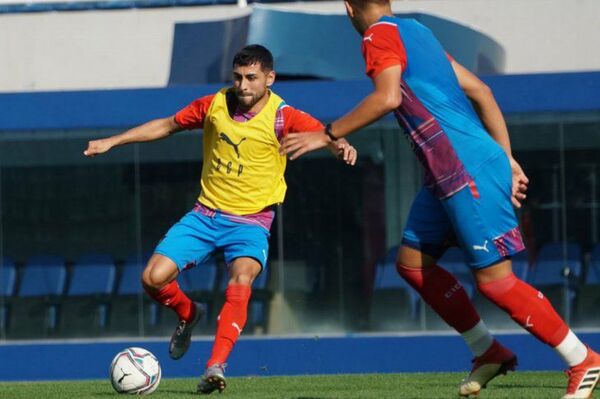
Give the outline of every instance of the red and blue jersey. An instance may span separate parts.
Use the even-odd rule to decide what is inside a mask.
[[[430,30],[415,20],[384,16],[363,34],[362,50],[366,65],[366,74],[373,79],[382,71],[391,66],[400,65],[402,69],[402,103],[395,111],[395,116],[407,135],[414,151],[425,169],[425,184],[438,198],[447,198],[469,184],[479,168],[503,152],[502,148],[494,141],[486,131],[459,84],[446,52]]]

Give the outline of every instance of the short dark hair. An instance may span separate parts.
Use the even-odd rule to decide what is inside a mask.
[[[388,0],[345,0],[353,7],[357,9],[364,9],[368,6],[372,4],[377,5],[385,5],[390,3],[390,1]]]
[[[265,47],[261,45],[255,44],[251,44],[253,45],[248,45],[242,49],[234,56],[233,61],[233,66],[246,66],[255,64],[260,62],[261,69],[269,71],[273,70],[273,57],[270,51]]]

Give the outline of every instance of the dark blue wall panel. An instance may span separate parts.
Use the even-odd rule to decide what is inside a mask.
[[[241,339],[230,358],[227,372],[229,376],[362,373],[428,372],[433,371],[466,371],[470,369],[471,357],[462,339],[458,335],[420,336],[373,336],[357,335],[344,337],[314,338],[256,338]],[[169,342],[165,341],[130,341],[95,343],[55,343],[1,344],[0,349],[0,381],[37,380],[94,379],[106,378],[111,360],[116,353],[126,347],[137,346],[150,350],[159,358],[165,378],[184,377],[197,377],[202,373],[204,363],[209,356],[212,343],[210,339],[195,339],[187,355],[178,361],[169,360],[167,348]],[[513,350],[519,356],[519,370],[560,370],[565,367],[554,351],[527,334],[498,335],[501,342]],[[600,333],[584,333],[579,336],[594,348],[600,348]]]
[[[98,128],[122,128],[142,123],[150,119],[171,115],[198,97],[216,92],[223,84],[184,86],[156,89],[31,93],[0,93],[0,131],[93,129]],[[600,72],[574,73],[529,75],[507,75],[484,78],[492,89],[504,113],[561,112],[600,111]],[[292,81],[276,83],[274,88],[289,104],[312,114],[322,120],[330,120],[339,117],[354,107],[372,88],[370,81]]]

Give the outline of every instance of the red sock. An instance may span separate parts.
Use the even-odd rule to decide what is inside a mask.
[[[215,340],[211,357],[207,363],[207,368],[214,364],[221,364],[225,363],[230,353],[245,325],[247,318],[247,309],[251,294],[251,286],[236,284],[228,286],[225,292],[225,296],[226,300],[218,319]]]
[[[527,330],[541,341],[553,347],[559,345],[567,335],[569,329],[548,300],[541,292],[517,278],[513,273],[502,279],[477,286],[481,293],[498,306],[509,314],[513,320]]]
[[[401,276],[410,284],[444,321],[460,333],[470,330],[480,321],[480,317],[464,289],[452,274],[437,265],[429,268],[410,268],[397,263],[397,269]]]
[[[195,315],[195,307],[191,301],[180,288],[176,280],[173,280],[164,287],[159,292],[153,292],[146,290],[149,296],[162,305],[172,309],[176,312],[180,320],[184,320],[187,322],[191,321]]]

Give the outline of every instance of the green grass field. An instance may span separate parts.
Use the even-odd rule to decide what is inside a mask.
[[[220,395],[215,392],[211,397],[226,399],[265,399],[269,398],[286,399],[329,399],[354,398],[358,399],[437,398],[456,398],[456,386],[465,373],[419,373],[417,374],[376,374],[321,376],[228,378],[228,388]],[[0,383],[0,399],[21,398],[25,399],[104,398],[117,397],[108,380],[104,381],[86,381]],[[566,378],[563,374],[556,372],[518,372],[497,378],[480,395],[480,399],[493,398],[560,398],[564,393]],[[164,379],[152,398],[176,398],[197,397],[193,394],[197,379]]]

